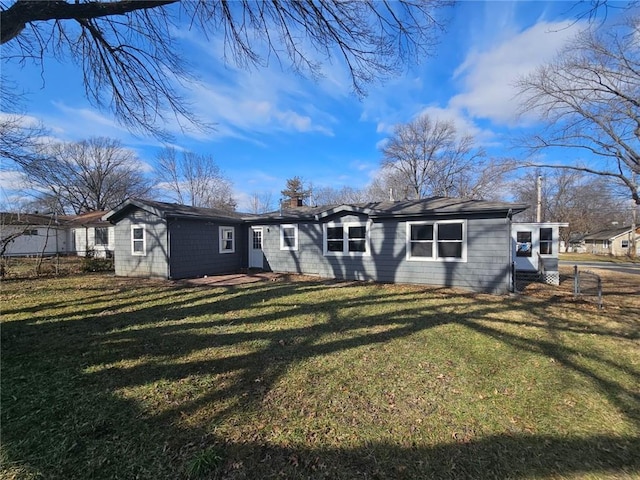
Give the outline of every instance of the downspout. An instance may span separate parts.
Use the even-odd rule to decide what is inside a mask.
[[[512,219],[513,213],[511,208],[507,212],[508,233],[508,242],[507,242],[509,254],[508,269],[509,272],[508,277],[508,288],[511,293],[515,293],[515,266],[513,257],[512,234]]]
[[[172,279],[171,274],[171,267],[170,244],[170,237],[171,239],[170,230],[170,223],[169,218],[166,218],[167,231],[166,232],[166,253],[165,253],[167,268],[167,277],[170,281]]]

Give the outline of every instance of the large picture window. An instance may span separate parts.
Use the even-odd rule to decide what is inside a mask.
[[[341,224],[324,224],[324,254],[328,254],[365,255],[369,255],[369,224],[360,222],[349,222]]]
[[[465,221],[457,221],[423,222],[407,222],[407,259],[412,260],[433,261],[437,260],[444,261],[466,261],[466,225]]]
[[[132,255],[146,255],[146,233],[144,227],[139,225],[132,225],[131,230]]]
[[[221,226],[219,229],[219,253],[235,253],[235,228],[230,226]]]
[[[298,250],[298,225],[280,225],[280,250]]]

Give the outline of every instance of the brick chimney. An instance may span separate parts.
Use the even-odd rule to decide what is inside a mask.
[[[292,208],[300,207],[303,206],[303,199],[300,197],[291,197],[290,200],[289,206]]]

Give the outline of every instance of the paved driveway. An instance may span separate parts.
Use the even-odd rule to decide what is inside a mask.
[[[570,266],[576,265],[579,267],[589,269],[603,269],[623,273],[640,275],[640,264],[628,263],[591,262],[568,261],[560,261],[559,266]]]

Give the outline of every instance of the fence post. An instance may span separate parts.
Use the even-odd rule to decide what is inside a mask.
[[[579,275],[578,266],[574,264],[574,297],[577,297],[579,294]]]
[[[597,284],[598,304],[598,308],[601,309],[602,309],[602,283],[601,278],[598,274],[597,279]]]

